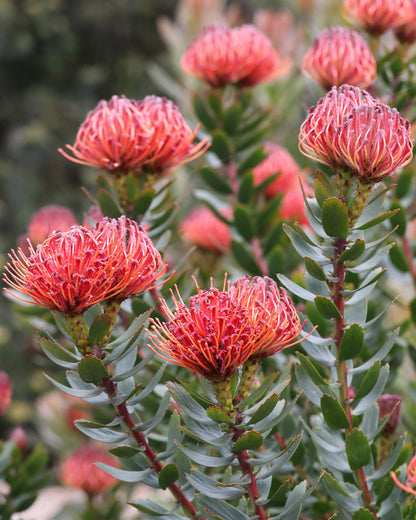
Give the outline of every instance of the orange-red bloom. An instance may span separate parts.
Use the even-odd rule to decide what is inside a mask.
[[[209,145],[206,139],[196,144],[192,144],[198,129],[192,131],[183,118],[179,110],[172,101],[156,96],[148,96],[141,101],[131,100],[121,96],[113,96],[109,102],[103,100],[90,112],[78,131],[74,146],[66,145],[72,156],[60,148],[60,153],[72,161],[102,169],[114,174],[125,174],[131,172],[136,174],[147,173],[161,173],[177,165],[193,160],[204,152]]]
[[[301,69],[304,74],[319,83],[324,89],[328,90],[333,86],[339,86],[343,84],[349,84],[363,88],[367,88],[374,80],[377,74],[376,62],[367,43],[356,31],[343,27],[333,27],[322,31],[320,35],[314,41],[312,46],[303,59]]]
[[[181,65],[184,72],[202,79],[214,87],[221,87],[227,84],[235,84],[248,87],[267,81],[274,80],[286,74],[290,68],[291,62],[288,58],[282,59],[267,37],[252,25],[244,25],[240,27],[233,28],[217,25],[205,27],[198,38],[192,43],[182,57]]]
[[[158,252],[140,226],[122,216],[119,220],[105,219],[99,223],[94,231],[85,227],[72,227],[68,232],[58,232],[53,234],[35,249],[29,241],[29,256],[25,255],[21,249],[9,255],[12,261],[6,266],[4,279],[7,284],[23,295],[18,298],[26,302],[24,295],[29,296],[38,304],[70,316],[79,315],[96,303],[103,301],[111,297],[121,301],[133,294],[137,294],[147,289],[165,273],[165,267],[162,263]]]
[[[205,249],[214,251],[218,253],[222,253],[227,252],[230,248],[232,238],[230,230],[227,224],[214,215],[210,209],[205,206],[201,206],[194,209],[188,214],[181,224],[180,229],[183,239],[187,242]],[[224,217],[229,218],[233,217],[231,208],[226,208],[221,212]]]
[[[367,31],[372,34],[379,34],[403,24],[408,20],[412,12],[412,0],[344,0],[343,10],[347,18],[352,21],[357,23]]]
[[[406,20],[403,24],[396,27],[394,31],[397,38],[401,43],[412,43],[416,42],[416,1],[414,0],[412,2],[412,13]]]
[[[32,244],[41,244],[53,231],[67,231],[69,228],[78,224],[77,219],[72,211],[68,208],[64,206],[54,205],[48,205],[41,208],[36,212],[33,215],[29,224],[27,235]]]
[[[3,371],[0,371],[0,416],[4,414],[11,402],[12,382],[8,374]]]
[[[116,458],[112,457],[102,448],[91,444],[87,444],[82,446],[66,458],[62,467],[60,475],[62,482],[66,485],[80,489],[90,495],[94,495],[107,490],[113,487],[118,483],[117,479],[109,475],[94,464],[98,462],[113,466],[118,466]]]
[[[169,318],[169,322],[161,323],[158,319],[152,320],[153,326],[149,332],[152,349],[162,358],[201,374],[211,381],[220,381],[228,379],[235,371],[251,357],[260,360],[296,343],[295,339],[302,328],[293,305],[284,290],[279,291],[275,283],[269,279],[257,277],[252,279],[245,277],[221,291],[212,286],[209,290],[202,290],[198,287],[197,295],[191,297],[189,307],[185,305],[178,292],[178,298],[172,296],[175,307],[174,312],[170,311],[166,302],[162,300],[162,306]]]
[[[410,162],[412,158],[412,140],[409,133],[410,123],[399,114],[396,110],[376,101],[370,94],[355,87],[344,85],[338,88],[333,87],[329,93],[317,103],[316,108],[312,107],[307,118],[301,126],[299,137],[299,150],[307,156],[329,166],[336,171],[349,173],[360,178],[363,183],[377,182],[394,171]]]
[[[395,472],[391,471],[390,474],[393,480],[399,487],[408,492],[416,496],[416,454],[411,460],[407,468],[406,472],[407,480],[406,485],[401,483],[396,476]]]
[[[277,178],[272,181],[267,187],[264,192],[267,198],[272,198],[279,194],[286,193],[294,183],[298,183],[298,179],[301,174],[301,169],[289,152],[283,147],[273,143],[265,143],[264,150],[267,156],[260,164],[253,169],[254,183],[256,187],[273,175],[278,174]]]

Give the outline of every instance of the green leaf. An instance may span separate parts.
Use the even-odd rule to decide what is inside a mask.
[[[345,250],[341,255],[338,260],[340,262],[348,261],[352,261],[357,259],[362,255],[365,250],[365,241],[361,239],[357,239],[351,247],[346,249]]]
[[[243,434],[234,444],[231,450],[233,453],[237,453],[238,451],[253,450],[257,450],[262,446],[263,442],[263,436],[258,432],[253,430]]]
[[[174,399],[178,404],[182,410],[184,412],[197,421],[201,423],[209,424],[209,423],[213,424],[211,420],[207,415],[206,410],[196,401],[189,394],[182,385],[172,382],[167,382],[167,386],[169,391]]]
[[[320,207],[321,206],[322,208],[323,203],[327,200],[328,196],[328,193],[326,189],[320,180],[316,179],[314,183],[314,190],[316,199]]]
[[[253,415],[248,423],[249,424],[253,424],[257,423],[265,418],[270,414],[271,414],[279,400],[279,394],[272,394],[257,410]]]
[[[303,299],[307,301],[314,302],[316,296],[311,292],[307,290],[300,286],[284,275],[280,274],[277,275],[279,280],[289,291]]]
[[[331,474],[325,471],[323,473],[323,478],[326,483],[335,491],[340,494],[345,496],[349,496],[348,492],[341,486],[338,480],[334,478]]]
[[[318,310],[324,317],[329,319],[332,318],[341,318],[342,316],[335,304],[334,304],[330,298],[322,296],[317,296],[314,298],[314,302]]]
[[[232,420],[228,414],[218,406],[210,406],[207,410],[206,412],[208,417],[214,421],[216,422],[223,423],[230,423],[233,421]]]
[[[150,188],[145,190],[144,190],[135,198],[133,206],[133,217],[136,218],[145,214],[148,209],[155,198],[156,192],[154,188]]]
[[[269,276],[274,277],[276,273],[283,272],[286,270],[287,260],[287,255],[282,245],[276,245],[271,251],[267,259],[267,263],[269,271]]]
[[[80,360],[78,364],[78,369],[79,375],[84,382],[91,383],[98,383],[104,378],[108,377],[108,373],[101,359],[94,356],[86,356]]]
[[[281,203],[282,197],[281,193],[269,200],[264,208],[259,214],[257,220],[257,229],[262,233],[266,230],[268,226],[274,223],[278,215]]]
[[[196,498],[197,503],[200,509],[207,511],[210,515],[214,515],[214,517],[223,520],[250,520],[249,517],[240,510],[233,506],[223,500],[216,500],[212,498],[199,494]]]
[[[162,489],[166,489],[176,481],[179,477],[179,473],[175,463],[170,463],[165,466],[158,475],[159,484]]]
[[[348,428],[350,424],[346,413],[339,402],[336,398],[328,394],[324,394],[321,398],[321,408],[324,419],[326,423],[331,429],[335,430]]]
[[[220,500],[231,500],[239,498],[245,493],[245,488],[238,488],[234,486],[226,486],[196,470],[194,470],[187,478],[189,483],[196,489],[206,496]]]
[[[96,345],[100,343],[106,336],[109,331],[112,324],[112,318],[107,314],[101,314],[96,317],[91,326],[89,330],[88,341],[89,345]]]
[[[376,360],[372,366],[367,372],[364,377],[360,385],[356,394],[355,399],[357,401],[362,398],[370,392],[376,383],[380,373],[381,367],[381,360]]]
[[[363,224],[356,228],[360,230],[365,230],[375,226],[384,221],[390,218],[398,212],[400,210],[394,210],[392,211],[388,211],[369,221],[364,224]]]
[[[46,356],[59,366],[68,369],[75,369],[77,365],[78,357],[69,352],[64,348],[60,345],[49,339],[45,338],[39,338],[40,345]]]
[[[221,161],[225,164],[229,163],[231,158],[232,153],[231,146],[229,139],[227,135],[224,131],[220,130],[216,130],[212,132],[212,138],[210,150],[216,154]]]
[[[349,219],[347,207],[343,201],[335,197],[331,197],[322,204],[322,224],[326,233],[332,237],[343,238],[347,238],[349,229]]]
[[[247,210],[243,205],[240,204],[235,207],[234,212],[234,224],[237,230],[242,237],[248,242],[250,242],[254,236],[255,232],[254,224],[252,218]]]
[[[364,330],[358,323],[354,323],[345,330],[341,343],[338,356],[340,361],[344,361],[348,359],[354,359],[359,356],[363,346],[364,340]]]
[[[353,471],[367,465],[371,459],[371,451],[369,443],[367,438],[364,432],[356,428],[347,433],[346,444],[346,451],[348,462],[350,466]]]
[[[232,194],[232,188],[227,179],[218,174],[218,173],[213,167],[206,166],[199,169],[198,171],[205,183],[218,193],[225,194]]]
[[[140,482],[149,475],[151,471],[150,468],[142,471],[132,471],[120,469],[100,462],[95,462],[96,466],[115,478],[123,482],[129,482],[131,483]]]
[[[130,458],[140,453],[141,451],[139,448],[127,445],[120,445],[110,449],[109,448],[109,452],[115,456],[119,458]]]
[[[302,367],[305,372],[316,385],[328,386],[328,383],[321,375],[310,359],[306,356],[298,352],[296,355]]]
[[[211,131],[216,128],[217,125],[215,120],[208,109],[205,102],[196,94],[193,99],[193,108],[196,115],[198,119],[207,130]]]
[[[188,448],[184,446],[177,442],[176,444],[179,449],[190,459],[201,466],[212,467],[224,467],[229,465],[235,459],[235,455],[224,456],[222,457],[210,456],[205,454],[200,451],[195,451]]]
[[[241,104],[237,102],[232,105],[223,113],[222,120],[222,127],[227,134],[233,135],[237,129],[241,120],[242,114],[242,109]]]
[[[415,298],[411,300],[410,305],[411,316],[413,323],[415,323],[416,325],[416,298]]]
[[[375,520],[375,517],[371,511],[367,509],[361,508],[353,514],[352,519],[353,520]]]
[[[35,446],[35,447],[28,457],[25,462],[25,469],[28,474],[32,476],[39,472],[45,468],[47,464],[49,459],[48,454],[45,449],[40,446]]]
[[[391,205],[390,210],[399,210],[391,217],[390,221],[392,228],[396,228],[395,232],[400,236],[404,235],[406,231],[407,222],[407,218],[404,210],[398,201],[394,201]]]
[[[261,146],[254,149],[240,164],[237,169],[237,175],[241,175],[247,171],[252,169],[259,165],[266,157],[263,146]]]
[[[239,189],[238,198],[239,202],[246,204],[250,202],[254,194],[254,177],[252,172],[248,170],[243,176],[241,180]]]
[[[388,379],[389,373],[389,365],[384,365],[381,369],[377,381],[373,385],[370,391],[365,394],[354,408],[353,413],[354,416],[358,416],[364,412],[375,403],[380,396],[384,391]]]
[[[322,281],[326,281],[327,277],[324,272],[321,266],[314,260],[308,256],[306,256],[304,260],[305,262],[305,266],[307,271],[310,275],[318,280]]]
[[[261,275],[262,272],[259,266],[253,256],[246,248],[242,243],[233,240],[231,245],[231,249],[234,256],[238,263],[247,271],[251,274],[256,275]]]
[[[390,250],[389,257],[392,263],[399,271],[403,272],[407,272],[409,269],[409,265],[403,250],[396,242]]]
[[[413,176],[413,172],[410,168],[409,170],[404,171],[397,177],[396,184],[396,195],[398,199],[404,198],[409,192],[412,184]]]
[[[117,203],[111,194],[106,190],[100,189],[97,194],[97,200],[101,210],[104,215],[110,218],[118,218],[123,214]]]

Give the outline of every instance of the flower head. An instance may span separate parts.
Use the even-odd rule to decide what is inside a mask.
[[[412,13],[412,0],[344,0],[343,9],[346,17],[350,20],[357,23],[371,34],[379,34],[403,24],[408,20]]]
[[[284,220],[293,220],[302,226],[310,226],[306,212],[304,197],[299,181],[292,185],[288,191],[284,195],[281,202],[279,210],[279,217]],[[300,180],[306,197],[314,197],[314,190],[307,182],[304,176],[300,176]]]
[[[272,198],[279,194],[286,193],[294,183],[298,183],[298,179],[301,174],[301,169],[289,152],[283,147],[273,143],[265,143],[264,150],[267,156],[260,164],[253,169],[254,184],[258,186],[274,174],[278,174],[277,178],[272,181],[267,187],[264,192],[267,198]]]
[[[181,58],[181,65],[184,72],[202,79],[214,87],[221,87],[227,84],[237,84],[243,87],[252,86],[267,81],[274,80],[286,74],[291,64],[289,59],[281,59],[279,54],[274,49],[269,39],[252,25],[244,25],[240,27],[233,28],[217,25],[212,25],[204,28],[200,35],[190,46]]]
[[[412,0],[412,14],[407,18],[403,24],[396,27],[394,31],[397,38],[401,43],[412,43],[416,42],[416,1]]]
[[[338,88],[333,87],[329,93],[317,103],[316,108],[312,107],[307,118],[301,126],[299,137],[299,150],[307,156],[329,166],[335,171],[343,173],[348,172],[352,175],[360,178],[363,183],[377,182],[397,169],[409,163],[412,158],[412,140],[409,133],[410,123],[402,117],[396,110],[376,101],[370,94],[350,85],[344,85]]]
[[[106,473],[94,464],[98,462],[113,466],[117,466],[117,461],[112,457],[102,448],[91,444],[87,444],[82,446],[67,457],[63,464],[60,475],[62,482],[66,485],[80,489],[90,495],[94,495],[107,490],[113,487],[118,483],[117,479]]]
[[[72,155],[60,148],[60,153],[72,161],[102,169],[114,174],[123,174],[161,173],[173,167],[194,159],[203,153],[209,146],[206,139],[196,144],[192,144],[197,132],[191,130],[172,101],[156,96],[148,96],[141,101],[131,100],[123,96],[113,96],[110,101],[101,100],[96,108],[90,112],[78,131],[74,145],[65,145]]]
[[[180,227],[180,231],[184,240],[199,247],[219,253],[227,252],[230,248],[231,242],[231,233],[227,224],[214,215],[210,209],[205,206],[194,208],[185,218]],[[231,208],[225,208],[222,212],[223,216],[227,218],[231,218],[232,214]]]
[[[0,371],[0,416],[4,414],[11,402],[12,386],[12,382],[8,374],[3,371]]]
[[[402,397],[398,395],[383,394],[378,398],[377,403],[379,410],[379,422],[389,416],[389,418],[386,423],[383,431],[386,433],[394,433],[400,421],[401,413],[401,409]]]
[[[367,43],[356,31],[343,27],[335,27],[324,30],[314,41],[311,48],[304,57],[301,68],[304,74],[317,82],[328,91],[333,86],[339,86],[343,84],[349,84],[363,88],[367,88],[375,79],[377,72],[376,62]]]
[[[32,244],[38,244],[43,242],[51,234],[55,231],[67,231],[69,228],[78,224],[77,219],[72,211],[68,208],[64,206],[54,205],[48,205],[41,208],[36,212],[33,215],[29,224],[27,235]]]
[[[401,483],[396,476],[395,472],[391,471],[390,474],[393,480],[399,487],[408,492],[416,496],[416,454],[411,460],[407,468],[406,472],[407,480],[406,485]]]

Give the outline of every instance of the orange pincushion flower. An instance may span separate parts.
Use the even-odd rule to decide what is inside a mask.
[[[38,244],[43,242],[53,231],[67,231],[69,228],[78,224],[76,217],[70,209],[66,207],[57,205],[48,205],[41,208],[36,212],[33,215],[29,224],[27,235],[32,244]]]
[[[284,147],[271,143],[264,144],[264,150],[267,156],[260,164],[253,169],[254,183],[257,186],[274,174],[278,174],[278,177],[271,182],[264,191],[266,197],[272,198],[279,194],[287,192],[294,182],[298,182],[298,178],[301,174],[301,169],[288,151]]]
[[[344,0],[343,10],[347,18],[352,21],[357,23],[371,34],[379,34],[403,24],[408,20],[412,13],[412,0]]]
[[[233,28],[217,25],[205,27],[200,35],[190,46],[181,58],[181,65],[184,72],[202,79],[214,87],[221,87],[227,84],[236,84],[247,87],[266,81],[274,80],[286,74],[290,68],[291,62],[288,58],[281,59],[279,54],[273,47],[269,39],[252,25],[244,25],[240,27]]]
[[[117,466],[117,460],[111,457],[103,448],[88,444],[80,447],[75,452],[68,456],[64,462],[60,475],[62,482],[66,485],[80,489],[90,495],[94,495],[107,490],[113,487],[118,483],[117,479],[109,475],[94,464],[98,462],[113,466]]]
[[[232,298],[239,300],[240,305],[247,309],[250,315],[253,325],[257,330],[256,347],[251,357],[260,360],[276,353],[301,341],[296,339],[301,331],[302,325],[292,301],[283,288],[279,288],[271,278],[257,276],[252,278],[248,275],[237,280],[231,287]]]
[[[113,286],[111,290],[111,297],[121,301],[135,294],[139,294],[152,287],[166,273],[166,266],[163,262],[159,252],[145,232],[143,227],[123,216],[118,219],[103,218],[97,225],[94,233],[100,246],[104,249],[108,258],[114,258],[111,275],[113,282]]]
[[[407,480],[406,485],[401,483],[396,476],[395,472],[391,471],[390,475],[395,483],[401,488],[406,491],[416,496],[416,454],[411,460],[407,468],[406,472]]]
[[[339,86],[343,84],[349,84],[362,88],[366,88],[375,80],[377,73],[376,62],[367,43],[356,31],[343,27],[333,27],[322,31],[320,35],[314,41],[312,46],[303,59],[301,69],[304,74],[317,82],[328,91],[333,86]]]
[[[350,85],[344,85],[338,88],[333,87],[329,93],[317,103],[316,108],[312,107],[307,118],[301,126],[299,137],[299,149],[305,155],[332,168],[340,173],[347,172],[360,178],[362,182],[368,183],[377,182],[397,169],[409,163],[412,158],[412,140],[409,132],[410,122],[401,117],[396,110],[376,101],[370,94]]]
[[[230,248],[231,242],[231,233],[227,224],[214,215],[210,209],[205,206],[201,206],[191,211],[183,221],[180,227],[180,231],[184,240],[199,247],[221,253],[227,252]],[[227,208],[220,212],[225,218],[232,218],[232,208]]]
[[[156,96],[148,96],[141,101],[131,100],[121,96],[113,96],[110,101],[101,100],[96,108],[90,112],[77,133],[75,145],[66,145],[72,155],[59,148],[60,153],[72,161],[102,169],[114,174],[125,174],[131,172],[136,174],[147,173],[161,173],[177,165],[193,160],[203,153],[209,145],[206,139],[196,144],[192,144],[198,129],[192,131],[172,101]]]

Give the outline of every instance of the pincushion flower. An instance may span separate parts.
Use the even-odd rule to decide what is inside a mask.
[[[230,230],[227,224],[214,215],[210,209],[205,206],[194,208],[185,218],[180,227],[180,232],[184,240],[189,243],[207,250],[211,250],[218,253],[222,253],[227,252],[230,248],[232,238]],[[228,219],[232,217],[232,208],[226,208],[221,211],[222,215]]]
[[[137,175],[145,173],[162,173],[171,168],[192,160],[203,154],[209,145],[206,139],[192,145],[198,129],[192,131],[173,102],[167,99],[156,96],[148,96],[141,101],[132,100],[125,97],[115,95],[108,102],[104,100],[100,101],[95,109],[90,112],[78,131],[74,145],[65,145],[71,154],[59,148],[60,153],[71,161],[105,170],[116,175],[132,172]]]
[[[407,18],[403,24],[396,27],[394,31],[397,38],[401,43],[412,43],[416,42],[416,1],[412,0],[412,14]]]
[[[324,89],[328,90],[333,86],[339,86],[343,84],[349,84],[362,88],[366,88],[375,80],[377,73],[376,62],[367,43],[356,31],[343,27],[335,27],[324,30],[314,41],[311,47],[304,57],[301,67],[303,73],[320,84]]]
[[[389,416],[382,432],[390,434],[395,432],[399,424],[401,417],[401,411],[402,397],[398,395],[387,394],[383,394],[378,398],[377,403],[379,410],[379,420],[380,422],[384,419]]]
[[[38,244],[43,242],[53,231],[66,231],[73,226],[77,225],[78,222],[73,212],[68,207],[57,205],[48,205],[41,208],[33,214],[28,227],[27,236],[33,244]]]
[[[181,65],[184,72],[206,81],[213,87],[222,87],[228,84],[236,84],[243,87],[249,87],[260,83],[277,79],[287,73],[291,65],[289,58],[282,59],[268,38],[252,25],[244,25],[240,27],[233,28],[217,25],[212,25],[204,28],[200,35],[191,44],[182,57]]]
[[[411,460],[407,468],[406,473],[407,479],[406,484],[401,483],[396,476],[395,472],[391,471],[390,475],[394,482],[401,488],[407,492],[416,495],[416,454]]]
[[[310,226],[306,212],[304,197],[301,186],[298,179],[284,195],[281,202],[279,210],[279,217],[283,220],[293,220],[302,226]],[[314,190],[308,183],[306,178],[302,175],[300,179],[306,197],[314,197]]]
[[[11,402],[12,387],[12,383],[11,379],[7,373],[3,371],[0,371],[0,416],[4,414]]]
[[[371,34],[379,34],[403,24],[408,20],[412,13],[412,0],[344,0],[343,9],[346,17],[350,20],[358,24]]]
[[[338,88],[333,87],[329,93],[317,103],[316,108],[312,107],[307,118],[301,126],[299,137],[299,150],[307,156],[330,167],[341,174],[347,173],[359,178],[363,184],[377,182],[394,171],[410,162],[412,158],[412,140],[409,133],[410,123],[395,110],[377,101],[365,91],[349,85],[344,85]]]
[[[298,183],[298,179],[301,174],[301,169],[288,150],[283,147],[273,143],[265,143],[264,150],[267,156],[259,165],[253,168],[254,183],[256,187],[273,175],[278,174],[277,178],[270,183],[264,191],[266,198],[272,198],[279,194],[285,193],[292,187],[294,183]]]
[[[110,489],[118,483],[117,479],[106,473],[94,464],[98,462],[113,466],[117,466],[117,461],[102,448],[91,444],[87,444],[82,446],[66,458],[63,464],[60,475],[61,481],[68,486],[77,488],[82,490],[89,495],[95,495]]]

